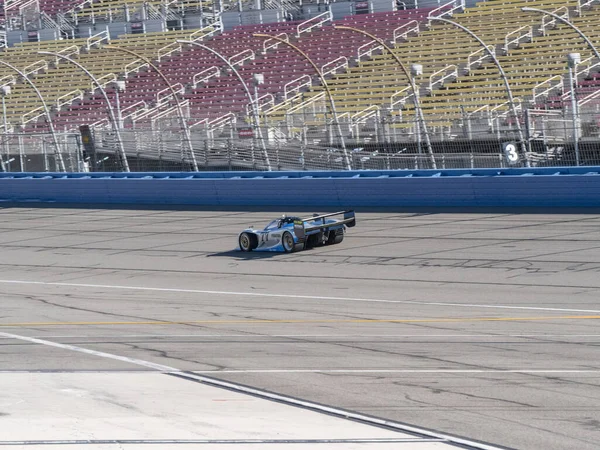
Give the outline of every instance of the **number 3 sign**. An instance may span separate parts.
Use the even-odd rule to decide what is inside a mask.
[[[502,143],[503,150],[506,160],[509,165],[514,165],[519,164],[520,160],[515,143],[512,142]]]

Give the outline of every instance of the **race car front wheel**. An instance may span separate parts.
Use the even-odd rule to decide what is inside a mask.
[[[289,234],[287,231],[283,233],[282,240],[282,244],[285,252],[290,252],[294,251],[294,245],[295,245],[293,237],[290,232]]]
[[[239,245],[241,250],[245,252],[249,252],[253,250],[253,248],[255,248],[253,236],[248,233],[245,232],[240,235],[239,240]]]

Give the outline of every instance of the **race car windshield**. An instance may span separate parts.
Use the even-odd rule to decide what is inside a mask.
[[[276,219],[269,223],[265,228],[266,231],[268,229],[279,228],[279,226],[281,219]]]

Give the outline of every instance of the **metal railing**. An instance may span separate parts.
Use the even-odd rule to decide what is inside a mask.
[[[374,52],[384,49],[382,48],[384,47],[375,41],[370,41],[360,46],[357,50],[357,59],[359,60],[363,57],[371,57]]]
[[[455,65],[449,65],[444,68],[435,72],[430,75],[428,84],[427,89],[431,92],[438,86],[443,87],[444,83],[448,80],[455,80],[458,76],[458,67]]]
[[[490,45],[487,50],[483,48],[475,51],[469,55],[467,61],[467,65],[465,69],[467,72],[471,72],[474,66],[479,66],[486,60],[490,58],[489,52],[495,55],[495,46]]]
[[[250,49],[246,49],[230,57],[229,60],[230,64],[234,66],[237,65],[241,65],[246,61],[253,60],[255,59],[255,55],[254,51]]]
[[[328,11],[313,17],[297,25],[296,32],[296,37],[300,37],[302,33],[307,33],[313,30],[314,28],[321,27],[328,22],[332,22],[333,18],[332,12],[328,10]]]
[[[394,109],[395,106],[399,104],[402,106],[404,106],[408,100],[414,96],[414,91],[413,93],[412,87],[408,86],[397,92],[393,94],[390,98],[390,109]]]
[[[312,86],[312,78],[308,75],[303,75],[293,80],[284,85],[284,99],[288,99],[288,94],[296,94],[303,88]]]
[[[110,43],[110,36],[108,32],[108,30],[104,30],[90,37],[86,40],[86,49],[89,51],[93,45],[99,45],[103,42]]]
[[[200,72],[194,75],[192,79],[192,85],[194,89],[197,88],[198,85],[206,82],[212,78],[215,78],[221,76],[221,72],[220,68],[216,66],[213,66]]]
[[[397,44],[400,39],[404,40],[408,39],[409,34],[413,33],[418,35],[420,31],[420,24],[417,20],[413,20],[393,30],[393,34],[392,43]]]
[[[548,30],[555,27],[557,23],[557,19],[554,17],[546,14],[542,16],[542,20],[540,28],[540,32],[541,32],[543,36],[547,36]],[[551,12],[569,21],[569,10],[566,6],[562,6]]]
[[[455,12],[464,10],[465,6],[465,0],[452,0],[430,11],[428,15],[429,21],[431,26],[431,19],[434,18],[448,17],[452,17]]]
[[[276,39],[266,39],[263,43],[263,49],[262,53],[265,54],[271,49],[276,49],[280,44],[281,46],[282,42]],[[287,33],[281,33],[277,35],[276,36],[276,37],[284,40],[289,43],[289,37]]]
[[[550,93],[558,90],[562,91],[564,84],[564,78],[560,75],[556,75],[534,86],[533,91],[532,99],[531,104],[535,105],[539,98],[547,97]]]
[[[505,37],[503,50],[505,54],[508,54],[512,45],[518,46],[522,42],[531,42],[533,39],[533,28],[528,25],[519,28],[513,31],[508,33]]]
[[[61,96],[55,101],[56,108],[60,110],[61,107],[65,105],[70,105],[73,101],[78,100],[82,100],[84,95],[83,91],[78,89]]]
[[[325,64],[321,68],[321,72],[323,76],[330,74],[334,74],[336,72],[341,69],[348,69],[349,62],[347,58],[343,56],[338,58]]]

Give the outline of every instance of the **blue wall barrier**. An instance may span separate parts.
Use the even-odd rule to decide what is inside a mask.
[[[27,203],[53,203],[79,205],[103,204],[217,206],[270,206],[391,207],[600,207],[600,167],[532,168],[508,169],[392,171],[314,172],[229,172],[169,173],[0,173],[0,206]]]

